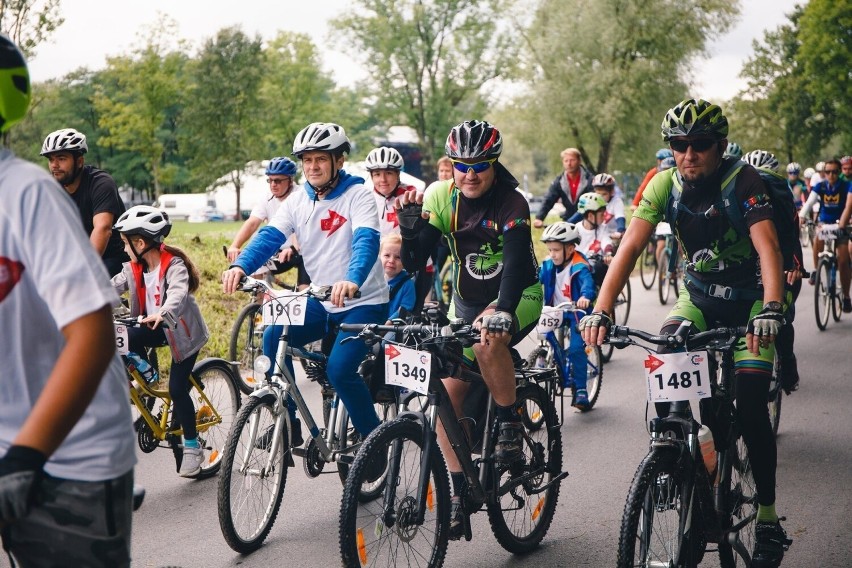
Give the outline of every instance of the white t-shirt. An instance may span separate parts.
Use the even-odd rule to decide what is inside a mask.
[[[572,301],[570,287],[571,283],[570,272],[570,266],[568,266],[559,271],[556,272],[555,279],[555,285],[553,299],[550,305],[557,305],[567,301]]]
[[[271,194],[264,199],[258,202],[252,210],[250,216],[255,217],[263,221],[267,221],[273,217],[282,204],[290,194],[289,192],[283,199],[279,199]],[[288,238],[279,250],[290,246],[291,240],[293,240]],[[299,191],[299,187],[294,185],[290,192]]]
[[[379,232],[378,216],[372,190],[356,183],[337,195],[333,189],[329,198],[314,200],[304,188],[296,188],[268,223],[288,237],[294,233],[300,244],[305,268],[313,283],[319,285],[330,285],[345,279],[349,267],[355,229],[366,228]],[[347,300],[345,308],[335,307],[329,302],[322,303],[328,312],[341,312],[358,305],[388,303],[388,288],[385,281],[381,262],[377,255],[367,278],[360,288],[361,298]]]
[[[611,231],[611,225],[605,224],[600,225],[595,229],[586,229],[581,221],[576,226],[581,238],[581,240],[577,248],[582,253],[587,256],[594,254],[605,254],[608,249],[610,253],[612,248]]]
[[[40,395],[65,342],[61,329],[79,318],[118,301],[102,262],[84,233],[77,209],[64,191],[43,169],[16,157],[7,149],[0,152],[0,277],[0,434],[0,455],[5,454]],[[47,473],[60,478],[84,481],[102,481],[128,473],[136,462],[127,377],[120,358],[116,355],[112,360],[90,404],[81,418],[44,467]]]
[[[612,232],[618,232],[616,221],[617,218],[624,218],[625,216],[623,199],[619,198],[615,194],[607,204],[604,221],[610,228]]]
[[[146,315],[150,316],[159,313],[161,295],[159,281],[159,264],[150,271],[143,273],[146,293],[146,303],[145,307]]]

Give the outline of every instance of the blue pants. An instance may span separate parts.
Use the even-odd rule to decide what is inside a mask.
[[[367,354],[368,348],[363,341],[357,340],[341,344],[342,339],[356,334],[341,331],[337,335],[328,360],[327,369],[328,378],[349,413],[352,422],[357,431],[364,436],[368,435],[380,422],[373,405],[373,401],[367,386],[357,371],[361,362]],[[303,346],[324,337],[329,327],[329,321],[336,324],[347,323],[385,323],[387,311],[387,304],[366,305],[354,307],[343,312],[327,313],[320,302],[313,298],[309,298],[306,312],[305,325],[290,327],[289,345],[294,346]],[[274,361],[279,339],[283,330],[283,326],[268,326],[264,331],[263,352]],[[288,356],[285,360],[288,369],[295,378],[292,358]],[[289,403],[291,418],[295,418],[295,407],[291,400]]]
[[[585,350],[585,345],[576,323],[571,323],[568,356],[572,365],[573,371],[573,377],[576,389],[586,389],[588,376],[588,356]]]

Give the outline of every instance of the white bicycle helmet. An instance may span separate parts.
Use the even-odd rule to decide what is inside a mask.
[[[170,232],[172,225],[166,213],[154,207],[145,205],[139,205],[131,208],[121,215],[113,228],[123,234],[128,235],[138,235],[160,244]]]
[[[584,215],[588,212],[595,212],[601,210],[606,209],[607,203],[601,196],[596,193],[586,193],[581,195],[578,201],[578,212]]]
[[[396,149],[382,146],[374,149],[367,155],[365,167],[367,171],[380,170],[382,169],[400,171],[404,166],[404,161],[401,155]]]
[[[600,173],[595,176],[592,181],[592,187],[603,187],[614,188],[615,181],[614,177],[607,173]]]
[[[743,151],[740,145],[735,142],[729,142],[724,153],[724,156],[727,157],[742,158],[743,154]]]
[[[804,170],[803,174],[803,178],[807,180],[811,179],[815,173],[814,169],[809,167]]]
[[[310,124],[301,130],[297,135],[294,141],[292,154],[298,158],[301,158],[302,154],[309,151],[322,151],[336,153],[349,153],[351,146],[350,142],[343,128],[337,124],[317,122]]]
[[[816,172],[821,173],[824,171],[825,163],[824,161],[819,161],[815,166]]]
[[[779,163],[775,155],[767,151],[757,149],[759,150],[753,150],[745,154],[742,159],[754,167],[777,171]]]
[[[564,221],[560,221],[546,227],[543,232],[540,238],[541,242],[548,243],[546,242],[576,243],[580,243],[580,235],[575,225]]]
[[[791,175],[795,174],[796,175],[800,174],[801,169],[801,165],[797,162],[792,162],[788,164],[786,168],[786,172]]]
[[[88,149],[85,135],[74,129],[67,128],[55,131],[48,135],[44,141],[42,147],[40,154],[44,156],[55,152],[66,151],[74,153],[86,153]]]

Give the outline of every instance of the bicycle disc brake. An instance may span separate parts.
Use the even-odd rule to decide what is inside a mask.
[[[326,463],[321,456],[315,440],[312,437],[305,448],[305,454],[303,463],[306,474],[311,478],[315,478],[321,474]]]

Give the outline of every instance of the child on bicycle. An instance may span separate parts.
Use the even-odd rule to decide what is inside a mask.
[[[389,289],[388,320],[400,317],[401,309],[411,312],[414,307],[416,299],[415,286],[411,275],[403,268],[401,256],[402,237],[397,233],[391,233],[386,235],[381,239],[379,256],[383,267],[385,276]]]
[[[118,293],[129,291],[131,316],[142,316],[143,327],[128,328],[129,350],[144,358],[146,347],[170,346],[172,357],[169,381],[169,392],[174,404],[174,415],[183,432],[183,456],[180,462],[178,472],[181,477],[194,477],[199,473],[204,462],[204,453],[197,436],[195,411],[191,397],[189,379],[200,349],[208,340],[209,334],[206,324],[192,294],[199,287],[199,275],[197,269],[182,250],[163,244],[171,229],[171,223],[165,213],[151,206],[135,206],[120,216],[114,228],[120,233],[126,251],[132,260],[111,280]]]
[[[542,262],[538,278],[543,285],[545,305],[554,306],[567,301],[572,301],[577,308],[584,310],[590,306],[596,295],[595,285],[588,261],[584,255],[576,249],[580,241],[580,235],[575,225],[565,222],[558,222],[547,227],[542,234],[541,241],[545,243],[549,252],[549,257]],[[582,411],[590,409],[587,390],[588,366],[588,358],[582,338],[577,329],[577,324],[584,313],[577,311],[571,313],[570,340],[568,355],[573,368],[576,395],[572,405]],[[563,387],[568,387],[569,377],[563,377]]]
[[[582,216],[582,221],[575,226],[580,238],[577,250],[587,257],[598,257],[601,261],[593,259],[590,265],[596,286],[600,286],[606,273],[607,266],[611,261],[614,251],[614,246],[612,240],[612,228],[605,222],[607,202],[598,193],[588,193],[581,196],[578,202],[578,211]]]

